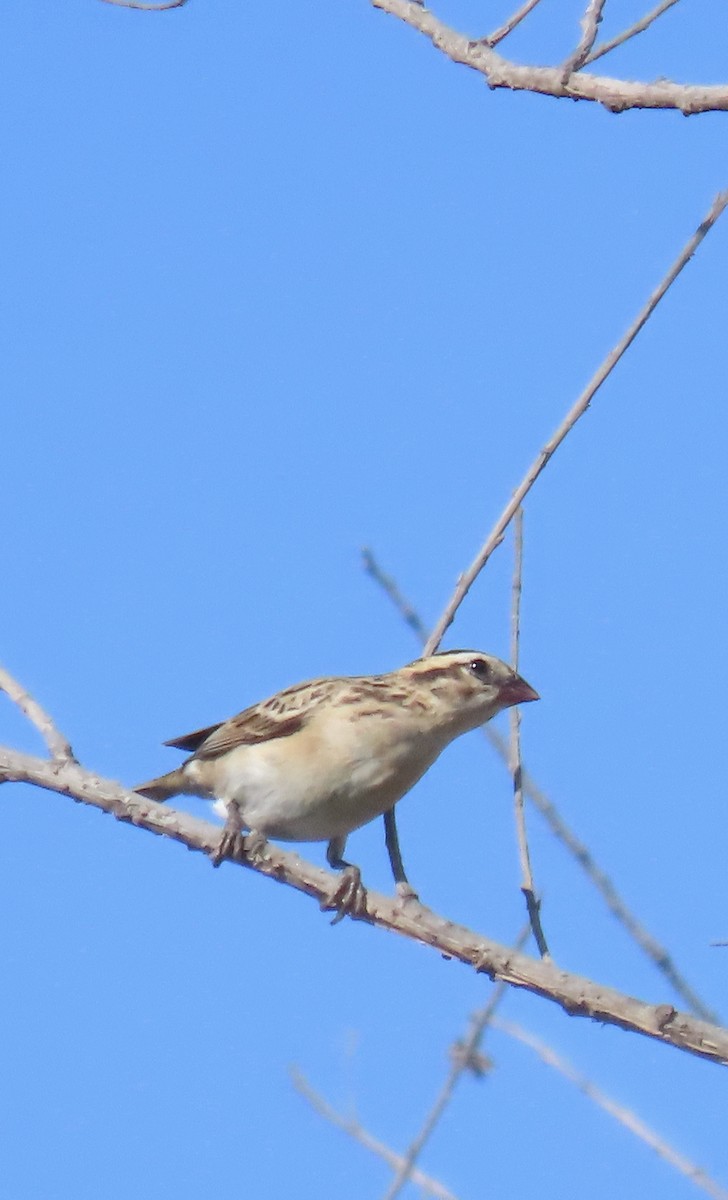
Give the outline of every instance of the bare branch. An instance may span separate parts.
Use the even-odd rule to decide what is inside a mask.
[[[385,1194],[384,1200],[394,1200],[414,1175],[416,1170],[415,1164],[451,1101],[458,1081],[469,1064],[459,1056],[454,1057],[443,1085],[426,1117],[421,1130],[408,1148],[404,1157],[400,1162],[397,1172]]]
[[[588,55],[585,61],[585,66],[605,55],[635,36],[644,31],[660,16],[676,4],[679,0],[664,0],[648,14],[626,30],[612,39],[600,45]]]
[[[481,1069],[479,1049],[484,1030],[491,1021],[496,1010],[507,991],[507,985],[500,981],[493,989],[489,1002],[485,1008],[471,1018],[470,1029],[465,1039],[455,1043],[447,1076],[418,1134],[409,1147],[398,1171],[383,1200],[395,1200],[409,1179],[414,1177],[416,1163],[451,1101],[457,1084],[466,1070]],[[530,923],[520,934],[514,946],[519,951],[525,943],[531,928]]]
[[[363,566],[366,573],[383,589],[397,609],[405,622],[424,643],[427,634],[424,624],[418,614],[409,604],[392,577],[384,573],[375,558],[372,551],[367,547],[363,547],[361,552]]]
[[[678,970],[669,952],[645,928],[630,911],[609,877],[598,865],[588,848],[573,832],[561,816],[554,804],[538,786],[525,769],[522,774],[522,782],[525,794],[543,816],[553,833],[574,857],[602,897],[609,911],[624,927],[695,1014],[710,1023],[719,1024],[719,1017],[701,999]],[[413,619],[408,621],[423,643],[426,636],[424,623],[418,613],[401,594],[391,577],[382,571],[370,550],[369,555],[372,567],[368,574],[381,586],[400,612],[411,613]],[[505,765],[509,767],[509,748],[504,738],[489,724],[483,728],[483,733]]]
[[[0,689],[14,702],[42,736],[53,759],[57,761],[76,761],[70,743],[58,729],[50,716],[41,706],[4,668],[0,667]]]
[[[186,4],[187,0],[163,0],[163,2],[156,4],[145,3],[140,0],[103,0],[103,2],[117,6],[135,10],[150,12],[161,12],[181,7]]]
[[[399,933],[469,965],[486,975],[552,1000],[566,1012],[630,1030],[721,1064],[728,1064],[728,1031],[679,1012],[668,1004],[652,1005],[562,970],[549,962],[536,961],[441,917],[415,902],[406,904],[368,890],[366,912],[358,919]],[[169,837],[207,855],[219,849],[222,829],[134,793],[73,763],[44,760],[0,746],[0,782],[27,782],[94,806],[140,828]],[[335,877],[292,854],[270,845],[251,857],[241,855],[240,863],[316,898],[321,905],[329,900]]]
[[[704,1170],[678,1152],[652,1130],[635,1114],[609,1097],[541,1040],[518,1024],[494,1016],[492,1023],[494,1027],[533,1049],[542,1061],[556,1070],[599,1106],[644,1142],[661,1157],[716,1200],[728,1200],[728,1192],[711,1178]]]
[[[339,1113],[317,1092],[313,1089],[300,1071],[292,1067],[289,1073],[294,1088],[309,1102],[313,1109],[331,1123],[348,1134],[367,1149],[380,1157],[391,1167],[397,1171],[405,1160],[388,1146],[374,1138],[355,1118],[347,1118]],[[411,1181],[438,1200],[455,1200],[454,1194],[434,1179],[415,1168],[410,1174]]]
[[[371,0],[374,6],[400,19],[429,38],[434,46],[454,62],[462,64],[483,75],[491,89],[503,88],[527,91],[554,97],[596,101],[615,114],[632,108],[673,109],[687,115],[728,109],[728,85],[691,85],[674,83],[666,79],[651,83],[598,76],[582,72],[572,75],[565,84],[563,66],[544,67],[517,64],[502,57],[484,40],[471,40],[446,25],[415,0]]]
[[[541,0],[525,0],[525,2],[506,22],[489,35],[482,39],[485,44],[491,47],[495,46],[512,32],[530,13],[537,5]]]
[[[587,7],[581,21],[582,35],[576,48],[563,65],[563,79],[565,83],[574,71],[578,70],[585,62],[595,42],[599,25],[602,21],[603,11],[606,0],[589,0]]]
[[[544,818],[553,834],[573,856],[602,897],[608,909],[670,983],[675,991],[698,1017],[719,1025],[719,1017],[695,992],[678,969],[668,950],[648,932],[632,913],[621,897],[609,876],[599,867],[589,849],[573,832],[564,820],[555,805],[539,787],[528,773],[523,771],[523,785],[525,793]],[[484,727],[483,731],[489,742],[507,765],[508,759],[508,747],[504,738],[492,727]]]
[[[521,871],[521,889],[525,899],[531,928],[541,957],[546,959],[549,953],[540,918],[540,902],[536,895],[531,866],[523,802],[521,745],[520,738],[521,718],[520,709],[516,706],[510,709],[510,744],[509,763],[513,781],[515,819]],[[517,673],[519,665],[520,629],[520,606],[522,589],[523,537],[523,509],[519,507],[514,518],[514,544],[515,548],[512,590],[511,625],[511,664]]]
[[[453,594],[425,646],[425,656],[431,654],[438,648],[460,605],[491,555],[503,539],[506,530],[515,513],[555,452],[587,410],[596,393],[611,373],[651,316],[659,303],[691,258],[701,242],[728,204],[728,190],[717,195],[708,213],[630,326],[605,359],[551,438],[539,453],[516,490],[472,563],[460,577]]]

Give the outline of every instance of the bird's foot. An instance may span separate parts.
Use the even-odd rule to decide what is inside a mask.
[[[239,862],[246,863],[261,857],[267,843],[263,835],[254,831],[246,835],[243,831],[226,828],[223,832],[217,849],[209,855],[213,866],[217,867],[227,859]]]
[[[244,863],[259,857],[266,844],[266,839],[256,831],[251,831],[247,837],[243,833],[243,823],[237,806],[229,805],[228,816],[217,848],[209,855],[213,866],[217,867],[226,859]]]
[[[218,868],[225,859],[239,861],[243,854],[245,838],[242,830],[226,825],[223,831],[216,849],[210,853],[210,859],[213,867]]]
[[[347,915],[357,918],[362,916],[366,913],[367,893],[361,882],[361,874],[359,868],[353,865],[347,865],[342,871],[341,876],[329,896],[321,900],[321,911],[327,911],[336,910],[331,925],[337,924]]]

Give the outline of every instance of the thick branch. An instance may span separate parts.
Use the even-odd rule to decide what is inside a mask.
[[[570,1015],[583,1016],[641,1034],[724,1065],[728,1064],[728,1031],[678,1012],[669,1004],[652,1005],[560,970],[552,963],[538,962],[455,924],[418,905],[406,904],[369,890],[365,915],[360,918],[368,923],[397,932],[475,968],[479,972],[553,1001]],[[219,848],[221,829],[126,790],[121,785],[96,775],[76,764],[45,760],[0,747],[0,782],[16,781],[30,783],[92,805],[138,827],[173,838],[191,849],[208,853]],[[295,855],[268,845],[262,855],[245,864],[323,902],[331,896],[332,876]]]
[[[414,0],[372,0],[373,6],[397,17],[429,38],[434,46],[453,61],[464,65],[482,74],[491,89],[504,88],[527,91],[554,97],[596,101],[614,113],[634,108],[673,109],[688,115],[712,111],[728,111],[728,85],[709,86],[680,84],[665,80],[651,83],[630,81],[579,72],[564,79],[564,66],[543,67],[517,64],[502,57],[485,40],[473,41],[444,24],[428,10]]]

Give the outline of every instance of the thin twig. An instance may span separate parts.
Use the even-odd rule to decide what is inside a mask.
[[[728,190],[718,194],[707,214],[626,332],[607,356],[553,435],[540,452],[519,484],[488,537],[471,564],[460,578],[450,600],[426,643],[424,654],[428,656],[437,650],[459,607],[493,552],[503,539],[506,530],[516,511],[556,451],[586,411],[595,395],[642,329],[672,284],[687,264],[701,242],[728,204]]]
[[[451,1101],[458,1082],[466,1070],[480,1069],[478,1054],[480,1043],[485,1029],[490,1022],[505,993],[505,986],[500,982],[493,990],[488,1004],[471,1018],[470,1028],[465,1039],[455,1043],[450,1067],[445,1080],[418,1134],[407,1149],[402,1163],[383,1200],[395,1200],[409,1179],[414,1177],[414,1166]],[[521,950],[530,932],[530,924],[520,933],[515,946],[516,950]]]
[[[676,4],[679,0],[663,0],[659,5],[629,28],[610,40],[601,44],[587,56],[583,65],[587,65],[602,57],[633,37],[644,31],[661,15]]]
[[[307,1100],[314,1110],[335,1126],[341,1129],[366,1148],[384,1160],[394,1170],[398,1170],[404,1159],[389,1147],[375,1138],[354,1118],[347,1118],[335,1110],[310,1084],[297,1068],[289,1068],[289,1074],[294,1088]],[[412,1182],[440,1200],[457,1200],[452,1192],[437,1181],[415,1168],[410,1175]]]
[[[515,819],[521,871],[521,890],[525,899],[532,932],[542,958],[548,957],[549,953],[540,918],[540,901],[536,895],[530,859],[523,800],[521,743],[520,739],[521,715],[518,706],[510,708],[510,744],[509,763],[513,782]],[[523,510],[520,506],[514,517],[514,564],[512,588],[511,623],[511,664],[517,673],[519,666],[520,630],[520,610],[522,590],[523,543]]]
[[[565,821],[554,804],[524,769],[522,782],[525,794],[538,810],[554,835],[572,855],[602,897],[607,909],[623,926],[626,931],[672,986],[675,991],[695,1014],[705,1020],[720,1024],[720,1016],[699,997],[676,966],[670,953],[635,917],[619,894],[612,880],[599,866],[588,848],[574,833]],[[498,731],[489,726],[483,728],[484,735],[504,762],[508,765],[508,744]]]
[[[716,1200],[728,1200],[728,1192],[711,1178],[704,1170],[678,1152],[644,1123],[637,1115],[608,1096],[545,1043],[518,1024],[496,1017],[492,1021],[493,1026],[513,1038],[533,1049],[542,1061],[556,1070],[593,1101],[644,1142],[661,1157]]]
[[[427,1116],[419,1133],[409,1146],[393,1180],[385,1195],[383,1200],[395,1200],[414,1173],[415,1165],[424,1147],[451,1101],[457,1082],[469,1064],[463,1051],[462,1057],[459,1055],[453,1058],[445,1080],[439,1093]]]
[[[182,7],[188,0],[163,0],[163,2],[156,4],[145,3],[140,0],[103,0],[103,2],[130,9],[139,10],[149,12],[160,12]]]
[[[390,576],[385,574],[377,562],[370,548],[364,546],[361,551],[362,563],[365,571],[385,592],[390,598],[405,622],[422,641],[426,640],[426,631],[424,625],[416,611],[411,607],[399,589],[394,579]]]
[[[606,0],[589,0],[587,7],[581,20],[582,34],[578,44],[572,54],[568,57],[563,66],[563,76],[564,82],[585,63],[596,39],[598,28],[602,20],[603,11]]]
[[[53,759],[59,762],[75,762],[76,760],[70,743],[58,729],[50,716],[41,706],[4,668],[0,667],[0,688],[35,727],[44,740]]]
[[[577,1015],[639,1033],[668,1045],[724,1065],[728,1064],[728,1030],[703,1022],[664,1003],[654,1006],[601,984],[556,968],[553,964],[531,959],[438,915],[416,902],[403,906],[399,897],[390,898],[368,889],[365,909],[357,919],[397,932],[492,977],[551,1000],[570,1015]],[[26,782],[94,806],[140,828],[169,837],[207,855],[220,852],[221,828],[132,792],[73,763],[42,759],[0,746],[0,782]],[[244,848],[236,862],[315,898],[323,906],[329,902],[338,877],[268,843],[264,847]]]
[[[620,923],[693,1012],[701,1018],[715,1024],[721,1024],[718,1015],[704,1003],[679,971],[667,949],[652,936],[634,916],[620,896],[610,878],[598,865],[590,852],[565,822],[554,804],[538,786],[525,769],[522,773],[522,783],[525,794],[543,816],[554,835],[574,857],[601,896],[610,912]],[[417,612],[403,596],[393,581],[380,567],[370,550],[372,568],[367,572],[380,585],[402,615],[405,611],[414,617],[408,621],[423,643],[426,639],[425,625]],[[509,763],[509,746],[498,731],[489,725],[482,728],[484,735],[507,767]]]
[[[526,2],[505,22],[492,33],[481,40],[485,44],[491,47],[496,45],[503,40],[524,20],[537,5],[541,0],[526,0]]]

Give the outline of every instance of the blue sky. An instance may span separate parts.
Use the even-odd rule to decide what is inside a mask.
[[[726,183],[723,115],[629,114],[488,90],[480,78],[442,59],[420,36],[364,3],[268,6],[194,0],[171,14],[143,15],[88,0],[28,0],[5,11],[1,160],[3,539],[0,660],[53,712],[85,765],[131,785],[179,761],[159,744],[308,676],[389,670],[417,654],[415,639],[361,569],[360,548],[367,544],[431,623],[526,467]],[[417,946],[348,921],[335,928],[303,897],[229,865],[214,873],[203,859],[51,795],[14,785],[2,789],[3,1030],[0,1177],[11,1200],[143,1197],[383,1195],[388,1170],[312,1113],[291,1088],[286,1068],[295,1063],[328,1098],[398,1150],[416,1133],[446,1071],[449,1046],[490,993],[487,982]],[[727,935],[723,746],[726,645],[725,301],[728,229],[723,218],[540,481],[527,504],[521,669],[543,697],[523,713],[526,764],[707,1002],[725,1014],[726,953],[708,944]],[[530,1056],[495,1032],[487,1044],[498,1066],[487,1082],[466,1079],[421,1164],[460,1196],[496,1195],[649,1194],[679,1200],[695,1189]],[[523,919],[509,783],[477,733],[454,745],[399,810],[407,869],[427,904],[502,941],[512,940]],[[718,1068],[626,1034],[576,1021],[527,995],[510,995],[504,1008],[724,1182],[725,1077]],[[531,849],[547,933],[558,964],[654,1002],[676,999],[532,812]],[[637,78],[723,79],[727,15],[695,2],[601,65]],[[511,548],[502,546],[460,612],[448,643],[507,654]],[[579,5],[537,11],[511,51],[535,62],[566,55],[577,36]],[[379,825],[354,835],[349,848],[371,886],[390,889]],[[38,738],[6,701],[0,707],[0,741],[38,751]],[[450,3],[439,14],[475,34],[484,31],[480,6]],[[613,3],[606,37],[641,13],[637,6]]]

